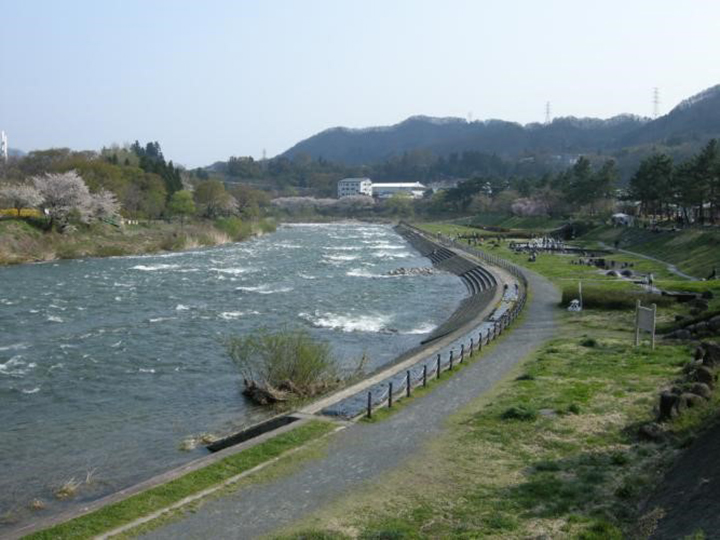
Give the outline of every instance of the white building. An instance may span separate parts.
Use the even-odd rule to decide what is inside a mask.
[[[8,141],[6,133],[4,131],[0,131],[0,158],[7,162],[8,158]]]
[[[338,199],[347,196],[362,195],[373,196],[373,182],[368,178],[346,178],[338,181]]]
[[[418,182],[412,183],[372,183],[372,192],[375,197],[380,198],[388,198],[397,193],[404,193],[409,195],[413,198],[422,198],[424,193],[428,188],[424,185]]]

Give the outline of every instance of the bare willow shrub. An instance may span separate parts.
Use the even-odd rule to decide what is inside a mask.
[[[326,342],[315,340],[305,329],[286,329],[276,332],[263,329],[247,336],[230,338],[226,343],[228,354],[239,369],[245,380],[246,390],[259,387],[268,392],[275,393],[276,400],[282,400],[281,393],[293,394],[298,397],[309,397],[327,391],[340,383],[336,362],[332,356],[330,346]]]

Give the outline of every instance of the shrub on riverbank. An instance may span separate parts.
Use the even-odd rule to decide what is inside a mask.
[[[614,290],[603,287],[584,287],[582,293],[582,299],[583,307],[595,309],[616,310],[634,309],[638,298],[644,306],[654,303],[659,307],[667,307],[673,304],[674,300],[670,297],[636,291]],[[561,305],[565,307],[569,305],[572,300],[578,298],[578,290],[577,285],[563,287]]]
[[[266,404],[313,396],[326,392],[340,383],[336,363],[332,357],[329,344],[314,339],[303,329],[274,332],[263,329],[247,336],[230,338],[227,343],[228,354],[239,369],[244,379],[245,388],[243,392],[249,397],[260,404]]]
[[[227,217],[217,219],[214,224],[216,228],[227,234],[232,240],[237,241],[245,240],[251,236],[252,232],[252,227],[250,223],[242,220],[238,217]]]

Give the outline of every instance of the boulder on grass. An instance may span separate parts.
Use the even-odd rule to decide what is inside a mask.
[[[720,315],[718,315],[711,318],[708,322],[708,329],[711,331],[720,331]]]
[[[687,375],[691,375],[697,368],[702,366],[702,362],[700,361],[688,361],[683,367],[683,372]]]
[[[668,420],[677,417],[678,411],[676,407],[679,400],[679,396],[668,391],[663,391],[660,396],[659,411],[659,420],[662,421]]]
[[[699,348],[703,349],[703,365],[710,367],[716,367],[720,366],[720,347],[717,343],[711,342],[702,342]]]
[[[638,429],[638,434],[641,439],[653,442],[661,442],[665,437],[664,431],[660,425],[654,422],[644,424]]]
[[[703,383],[694,383],[690,388],[690,392],[703,398],[709,400],[712,396],[712,391],[708,385]]]
[[[703,383],[707,385],[712,389],[715,385],[716,377],[714,373],[706,366],[701,366],[696,368],[691,375],[691,380],[695,382]]]
[[[697,298],[695,299],[690,301],[689,304],[692,307],[700,310],[703,311],[707,310],[709,307],[708,300],[701,298]]]
[[[684,393],[680,396],[679,403],[683,403],[684,407],[690,408],[697,407],[703,404],[705,400],[700,396],[693,393]]]
[[[671,339],[684,340],[688,340],[692,338],[692,335],[690,331],[685,329],[679,329],[667,335],[666,337]]]

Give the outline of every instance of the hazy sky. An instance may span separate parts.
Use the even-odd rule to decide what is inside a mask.
[[[659,86],[662,114],[686,97],[720,82],[720,3],[716,0],[590,1],[372,0],[219,1],[205,0],[0,0],[0,128],[8,132],[11,147],[27,150],[56,146],[89,149],[130,141],[159,140],[166,156],[192,168],[236,155],[273,156],[314,133],[333,126],[362,127],[395,123],[415,114],[505,119],[524,123],[543,120],[546,100],[551,102],[553,116],[611,116],[624,112],[645,115],[652,114],[652,89]]]

